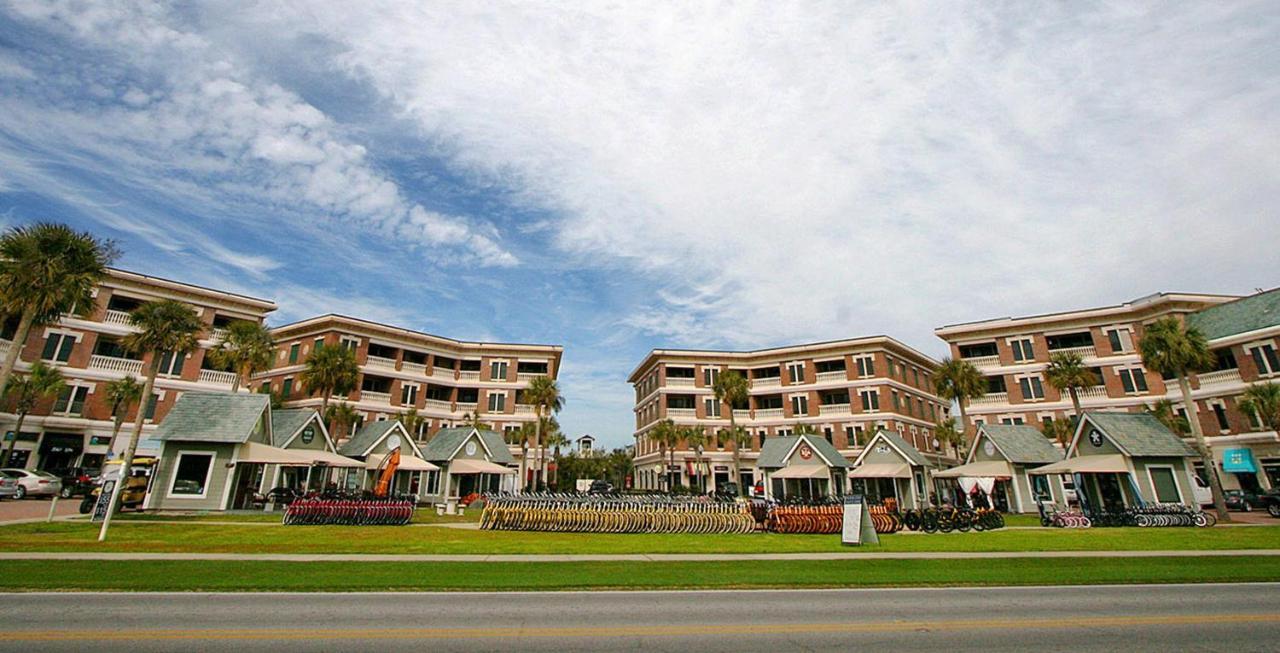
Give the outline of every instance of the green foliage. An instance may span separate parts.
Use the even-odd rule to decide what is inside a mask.
[[[1167,378],[1174,377],[1184,377],[1188,374],[1210,369],[1214,364],[1214,357],[1209,348],[1206,337],[1195,327],[1188,328],[1177,318],[1172,316],[1159,319],[1145,328],[1138,346],[1144,366],[1148,369],[1156,372]]]
[[[1067,420],[1059,420],[1055,419],[1044,424],[1041,429],[1043,434],[1048,438],[1057,442],[1062,445],[1064,453],[1074,433],[1075,428],[1071,422]]]
[[[325,411],[324,418],[330,429],[331,436],[336,440],[343,437],[347,437],[351,426],[357,423],[359,416],[356,410],[348,404],[343,403],[329,405]]]
[[[112,241],[98,239],[90,233],[76,231],[67,225],[42,222],[30,225],[11,228],[0,237],[0,313],[17,316],[31,316],[35,326],[50,324],[74,309],[84,313],[94,306],[93,290],[107,272],[107,268],[119,254]]]
[[[10,403],[13,413],[24,416],[34,409],[37,403],[44,399],[54,396],[64,389],[65,383],[60,370],[41,361],[36,361],[29,372],[13,380],[6,392],[6,398]]]
[[[749,396],[749,383],[740,373],[734,370],[726,370],[719,374],[712,386],[714,396],[720,401],[728,404],[731,406],[740,405],[746,402]]]
[[[1190,433],[1190,426],[1188,420],[1177,413],[1174,403],[1166,399],[1160,399],[1147,407],[1146,411],[1172,431],[1180,436],[1185,436]]]
[[[1096,386],[1100,381],[1092,371],[1084,365],[1082,356],[1076,352],[1058,352],[1051,355],[1050,362],[1045,371],[1045,378],[1049,384],[1060,392],[1069,393],[1078,389]],[[1079,412],[1078,397],[1073,395],[1072,400],[1078,414]]]
[[[327,346],[313,349],[306,362],[305,367],[299,376],[300,382],[310,392],[320,393],[325,399],[326,407],[329,398],[334,394],[345,395],[355,389],[359,376],[359,371],[354,351],[344,346]]]
[[[237,374],[233,390],[237,390],[242,380],[246,380],[254,374],[268,369],[271,365],[275,346],[269,330],[264,325],[249,321],[236,321],[227,326],[225,338],[208,353],[214,364]]]
[[[129,375],[109,382],[104,386],[104,397],[107,403],[111,408],[111,414],[116,417],[122,419],[132,405],[136,403],[141,399],[144,388],[143,384],[138,382],[133,375]]]
[[[1246,414],[1257,419],[1268,429],[1280,432],[1280,384],[1273,382],[1251,384],[1245,391],[1238,402],[1239,408]]]
[[[189,305],[173,300],[160,300],[145,303],[130,314],[130,324],[140,330],[124,337],[123,344],[130,351],[140,355],[154,353],[152,367],[156,368],[160,354],[184,355],[198,347],[198,336],[204,327],[197,314]]]

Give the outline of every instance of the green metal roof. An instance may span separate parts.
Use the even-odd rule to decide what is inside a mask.
[[[831,462],[831,467],[845,468],[850,467],[849,463],[837,449],[823,437],[803,435],[801,436],[785,436],[770,438],[764,442],[756,465],[761,468],[780,468],[785,466],[787,462],[787,455],[794,449],[802,438],[824,459]]]
[[[913,465],[922,466],[930,466],[929,462],[914,446],[910,444],[896,432],[883,429],[878,432],[878,436],[888,441],[904,453],[910,460]]]
[[[981,433],[991,440],[1010,462],[1022,464],[1046,464],[1060,461],[1063,457],[1062,452],[1036,428],[1029,425],[984,424],[980,428]]]
[[[1210,341],[1238,334],[1280,325],[1280,288],[1277,288],[1204,309],[1188,316],[1188,325],[1198,328]]]
[[[422,447],[422,457],[426,460],[433,462],[448,462],[470,435],[474,431],[478,432],[485,446],[490,453],[491,462],[502,464],[515,464],[515,460],[511,455],[506,443],[500,434],[487,429],[475,429],[471,427],[457,427],[439,430],[426,445]]]
[[[1193,456],[1197,455],[1187,444],[1152,415],[1145,413],[1107,412],[1085,412],[1083,418],[1099,428],[1105,436],[1124,452],[1131,456]]]
[[[379,421],[367,422],[360,427],[351,439],[340,446],[338,451],[339,455],[360,457],[366,455],[370,448],[374,446],[393,429],[398,425],[399,421],[387,419]],[[410,449],[417,449],[409,440]]]
[[[159,440],[237,443],[248,442],[264,415],[269,415],[270,397],[264,394],[199,392],[193,391],[184,393],[162,421],[152,438]]]
[[[273,446],[280,447],[295,433],[303,427],[318,412],[313,409],[308,408],[304,409],[281,409],[273,410],[271,415]]]

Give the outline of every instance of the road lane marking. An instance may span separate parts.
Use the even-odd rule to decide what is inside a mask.
[[[173,640],[305,640],[370,639],[389,640],[432,639],[436,640],[467,639],[647,637],[765,635],[821,633],[848,634],[915,631],[936,632],[982,629],[1005,631],[1020,629],[1078,630],[1083,627],[1107,627],[1217,625],[1256,623],[1280,623],[1280,614],[1205,614],[1201,615],[1177,615],[1070,617],[1013,620],[997,619],[900,621],[868,623],[734,624],[547,627],[333,629],[320,628],[258,629],[134,629],[119,631],[85,630],[7,631],[5,641],[47,642],[52,641],[150,641]]]

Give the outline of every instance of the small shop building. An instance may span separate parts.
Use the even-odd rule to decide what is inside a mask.
[[[756,465],[762,472],[767,497],[774,499],[797,497],[809,499],[827,497],[843,496],[846,489],[845,477],[849,466],[848,462],[831,443],[821,436],[804,435],[769,438],[763,445]]]
[[[340,446],[339,453],[362,462],[362,468],[348,470],[342,485],[347,489],[358,490],[372,490],[376,485],[380,474],[386,463],[386,457],[396,449],[400,450],[399,461],[390,486],[390,493],[415,496],[421,500],[438,482],[440,467],[425,460],[421,449],[413,440],[401,422],[394,420],[367,422],[358,429],[351,439]]]
[[[444,507],[446,511],[453,514],[460,502],[472,495],[505,492],[514,492],[518,471],[514,468],[516,462],[502,436],[494,431],[472,427],[440,429],[422,449],[422,458],[440,468],[440,482],[434,487],[429,488],[423,499]]]
[[[1196,506],[1192,461],[1198,456],[1188,445],[1153,416],[1143,413],[1101,412],[1084,412],[1063,460],[1030,470],[1028,474],[1048,476],[1068,474],[1073,476],[1078,497],[1083,510],[1112,512],[1152,503],[1177,503]]]
[[[987,496],[991,507],[1008,512],[1028,513],[1037,511],[1036,500],[1065,503],[1060,477],[1028,474],[1028,470],[1063,460],[1063,453],[1036,428],[1028,425],[1007,425],[985,424],[980,426],[969,450],[965,464],[932,474],[940,486],[949,481],[963,494],[970,495],[976,487]]]
[[[869,503],[881,503],[888,499],[894,499],[901,509],[915,509],[925,501],[925,474],[930,465],[928,461],[921,453],[898,434],[882,429],[869,441],[854,463],[849,476],[852,480],[852,492],[863,494]]]

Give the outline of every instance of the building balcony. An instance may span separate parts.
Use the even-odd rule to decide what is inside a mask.
[[[131,326],[130,313],[123,311],[111,310],[107,310],[104,315],[103,322],[108,324],[112,324],[126,326]]]
[[[391,393],[363,390],[360,393],[361,397],[361,401],[390,404],[391,400]]]
[[[755,413],[755,417],[757,420],[770,419],[780,419],[784,417],[784,409],[780,408],[772,408],[768,409],[756,409]]]
[[[525,404],[520,404],[515,404],[515,409],[514,413],[518,415],[535,415],[535,408],[533,405]]]
[[[684,418],[691,419],[696,418],[696,409],[688,408],[667,408],[667,417],[672,419],[679,418]]]
[[[408,373],[423,375],[427,374],[426,365],[421,363],[414,363],[405,361],[401,363],[401,371]]]
[[[223,342],[227,338],[228,332],[226,328],[211,328],[209,339],[216,342]]]
[[[819,406],[819,414],[822,416],[836,415],[843,416],[851,414],[851,407],[849,403],[842,403],[838,404],[823,404]]]
[[[537,377],[542,376],[547,376],[546,374],[538,373],[517,373],[517,382],[523,384],[527,384]]]
[[[751,381],[751,388],[772,388],[781,386],[781,381],[780,377],[770,377],[768,378],[755,379]]]
[[[1050,349],[1049,352],[1050,355],[1062,353],[1074,353],[1080,355],[1082,359],[1086,359],[1097,358],[1096,348],[1093,346],[1084,346],[1080,347],[1075,347],[1056,349]]]
[[[11,341],[7,340],[0,340],[0,360],[2,360],[7,356],[12,343]]]
[[[693,378],[681,377],[667,377],[665,380],[665,387],[695,387],[695,381]]]
[[[818,383],[833,382],[839,382],[847,380],[847,373],[844,371],[833,371],[829,372],[825,372],[817,373],[816,380]]]
[[[476,382],[480,381],[481,373],[478,371],[462,371],[458,373],[458,380]]]
[[[1229,369],[1199,374],[1197,376],[1201,388],[1209,386],[1233,384],[1244,382],[1238,369]],[[1176,387],[1176,380],[1172,385]]]
[[[750,409],[736,409],[732,411],[735,420],[750,420],[751,418]]]
[[[970,400],[970,405],[975,406],[1004,405],[1009,402],[1008,392],[1000,392],[998,393],[988,393],[981,397]]]
[[[396,369],[396,363],[395,359],[380,356],[368,355],[366,361],[366,365],[370,367],[380,368],[394,370]]]
[[[1105,385],[1098,385],[1089,387],[1077,389],[1077,396],[1080,400],[1091,399],[1104,399],[1108,397]],[[1070,391],[1063,391],[1063,400],[1070,401]]]
[[[138,376],[142,374],[143,362],[139,360],[119,358],[107,356],[93,355],[90,357],[89,369],[123,373]]]
[[[442,411],[447,413],[452,412],[452,404],[450,401],[431,399],[426,399],[424,407],[430,410]]]
[[[198,381],[203,384],[222,386],[229,388],[236,382],[236,374],[232,372],[221,371],[215,370],[201,369],[199,374]]]
[[[978,368],[983,369],[997,367],[1001,365],[1000,358],[997,354],[992,356],[986,356],[967,358],[963,359]]]
[[[449,368],[433,367],[431,373],[431,377],[446,379],[453,379],[455,375],[455,371]]]

